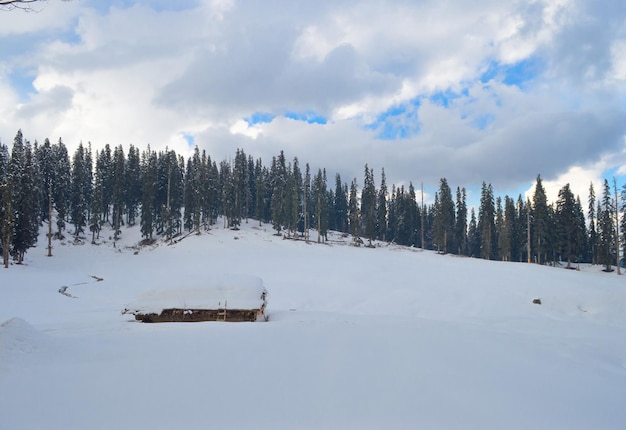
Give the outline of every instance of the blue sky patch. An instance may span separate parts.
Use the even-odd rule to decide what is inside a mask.
[[[499,80],[506,85],[513,86],[517,86],[523,88],[537,77],[543,68],[541,61],[536,57],[531,57],[513,64],[504,64],[496,62],[491,62],[488,68],[480,77],[481,83],[487,83],[493,79]]]
[[[492,114],[485,114],[476,118],[473,122],[473,123],[478,129],[483,130],[484,130],[492,124],[495,120],[495,116]]]
[[[189,134],[190,133],[183,132],[182,135],[183,138],[187,143],[189,147],[190,148],[194,147],[195,143],[195,139],[193,135]]]
[[[406,138],[419,132],[420,128],[418,117],[418,109],[421,103],[419,98],[410,102],[392,106],[388,110],[381,113],[374,122],[366,125],[365,128],[371,130],[379,132],[376,137],[383,140],[390,140]]]
[[[468,89],[464,89],[459,93],[457,93],[448,88],[444,91],[434,92],[429,98],[430,101],[435,104],[447,108],[449,107],[451,102],[462,97],[463,96],[467,97],[469,94]]]
[[[287,118],[295,120],[302,121],[306,122],[310,124],[326,124],[328,119],[314,112],[288,112],[283,115]]]
[[[275,115],[270,113],[264,112],[255,112],[250,116],[243,119],[250,125],[260,124],[263,123],[270,123],[275,117]]]
[[[19,97],[20,101],[24,101],[28,100],[31,95],[36,93],[33,83],[36,77],[36,74],[34,70],[22,69],[18,69],[10,73],[8,77],[12,87],[17,93]]]

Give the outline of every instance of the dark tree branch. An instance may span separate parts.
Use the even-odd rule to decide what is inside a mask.
[[[8,11],[18,9],[29,12],[36,11],[36,9],[32,6],[37,3],[42,3],[48,0],[0,0],[0,11]],[[64,1],[69,1],[67,0],[61,0]]]

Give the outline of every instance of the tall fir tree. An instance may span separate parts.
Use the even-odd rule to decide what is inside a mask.
[[[142,236],[147,243],[151,243],[154,239],[155,216],[156,206],[157,169],[157,154],[148,147],[142,154],[142,189],[141,212],[140,223]]]
[[[278,157],[273,158],[270,173],[272,191],[271,198],[271,213],[273,230],[276,230],[277,234],[280,234],[285,223],[285,210],[284,210],[286,195],[285,196],[287,178],[287,174],[285,157],[283,151],[281,151]]]
[[[8,147],[0,142],[0,249],[3,259],[3,267],[9,268],[10,247],[12,234],[12,209],[11,205],[12,201],[12,185],[9,174],[9,167],[10,159]]]
[[[374,180],[373,171],[366,163],[365,168],[363,188],[361,194],[361,203],[360,207],[361,211],[361,221],[363,234],[368,240],[368,246],[372,246],[372,242],[375,238],[376,228],[376,190]]]
[[[456,192],[456,207],[455,226],[454,228],[458,255],[467,255],[467,215],[468,217],[466,198],[466,189],[457,187]]]
[[[126,200],[126,159],[122,145],[118,145],[114,150],[113,157],[113,179],[112,202],[113,211],[112,220],[112,224],[114,232],[114,240],[118,240],[121,230],[121,226],[123,222],[124,204]]]
[[[497,255],[497,238],[495,226],[495,206],[493,190],[491,184],[487,185],[484,181],[481,190],[481,195],[477,226],[480,246],[480,257],[484,259],[496,259]]]
[[[361,242],[360,235],[360,210],[358,202],[358,187],[356,178],[354,178],[351,184],[350,189],[348,205],[348,217],[350,229],[350,233],[352,234],[355,244],[359,244]]]
[[[72,223],[74,226],[74,235],[77,240],[84,231],[87,221],[87,214],[88,204],[86,192],[88,185],[90,188],[92,184],[88,184],[89,178],[85,157],[85,150],[81,142],[72,157],[71,184],[71,194],[70,215]]]
[[[533,244],[535,251],[536,263],[543,264],[547,258],[549,241],[549,227],[550,221],[546,194],[543,185],[541,175],[537,175],[533,198],[532,217],[532,224]]]
[[[555,213],[557,244],[557,248],[560,253],[567,261],[567,268],[571,268],[572,261],[576,259],[582,249],[582,233],[580,230],[580,220],[575,198],[568,183],[559,190]]]
[[[35,171],[34,159],[30,142],[23,140],[21,129],[16,135],[13,145],[9,165],[9,173],[12,184],[10,188],[12,193],[11,211],[12,225],[11,251],[18,264],[22,264],[25,254],[37,241],[39,223],[38,219],[39,211],[38,205],[39,191]]]
[[[588,235],[590,258],[592,264],[598,264],[598,244],[596,210],[596,197],[593,182],[591,182],[589,187],[588,204],[588,221],[589,219]]]
[[[614,214],[614,207],[611,195],[610,187],[607,179],[604,180],[602,199],[599,203],[598,217],[599,255],[599,263],[605,266],[605,271],[612,271],[612,265],[614,262],[614,246],[615,237]]]
[[[433,229],[434,239],[440,252],[447,253],[450,249],[454,249],[455,215],[455,206],[452,197],[451,190],[446,179],[441,177],[439,190],[437,194],[438,198],[435,208],[435,215]]]
[[[386,241],[386,238],[388,223],[387,224],[388,208],[387,202],[388,196],[388,190],[386,182],[385,170],[383,168],[381,172],[381,180],[380,187],[377,194],[376,211],[376,226],[375,230],[377,240]]]
[[[54,209],[56,210],[57,218],[56,224],[57,228],[56,237],[62,239],[66,224],[66,219],[69,213],[71,197],[71,166],[67,149],[60,137],[53,149],[53,153],[56,167],[54,175],[53,193]]]
[[[135,225],[139,207],[141,200],[141,159],[139,149],[130,144],[127,159],[127,167],[125,171],[125,203],[127,219],[127,224],[131,226]]]

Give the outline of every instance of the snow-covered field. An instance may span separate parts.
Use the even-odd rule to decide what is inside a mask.
[[[108,238],[98,246],[55,243],[54,258],[45,257],[45,239],[27,253],[26,266],[0,270],[0,429],[419,429],[626,429],[626,277],[602,273],[597,266],[575,271],[525,264],[482,261],[384,245],[372,249],[347,246],[335,235],[327,246],[273,237],[271,227],[250,221],[238,232],[218,228],[170,246],[162,243],[135,251],[139,229],[125,229],[115,249]],[[268,292],[268,323],[196,323],[143,324],[120,312],[144,291],[163,286],[187,287],[219,273],[260,276]]]

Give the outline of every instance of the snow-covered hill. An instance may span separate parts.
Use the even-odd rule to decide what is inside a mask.
[[[274,236],[270,226],[250,221],[239,232],[216,228],[199,236],[192,235],[176,244],[137,248],[139,229],[126,229],[116,246],[107,238],[96,245],[55,242],[54,258],[45,257],[44,243],[28,252],[25,265],[0,271],[0,429],[128,429],[254,428],[259,429],[505,429],[624,429],[626,425],[626,277],[602,273],[595,266],[576,271],[527,264],[494,262],[436,254],[384,244],[371,248],[348,246],[349,239],[332,234],[328,244],[305,243]],[[157,287],[184,287],[223,273],[260,276],[269,292],[267,323],[236,323],[142,324],[120,311],[143,292]]]

